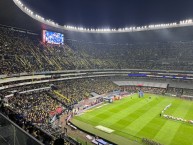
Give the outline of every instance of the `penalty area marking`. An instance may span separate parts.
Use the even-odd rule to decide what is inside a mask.
[[[115,131],[111,129],[103,126],[101,125],[99,125],[94,128],[98,129],[102,131],[110,134],[111,133]]]

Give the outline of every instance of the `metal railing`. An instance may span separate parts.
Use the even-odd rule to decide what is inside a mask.
[[[34,137],[23,130],[17,125],[8,118],[2,114],[0,112],[0,144],[3,145],[43,145],[43,143],[42,143],[35,138]]]

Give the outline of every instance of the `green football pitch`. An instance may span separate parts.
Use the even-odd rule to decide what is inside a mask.
[[[72,122],[80,128],[118,144],[141,144],[141,138],[147,138],[165,145],[193,145],[193,125],[172,120],[166,119],[164,117],[160,117],[160,112],[168,105],[172,102],[172,106],[165,112],[165,114],[183,118],[189,120],[193,120],[193,102],[185,100],[169,97],[155,95],[149,94],[145,94],[143,98],[138,98],[137,93],[129,97],[126,97],[121,100],[105,105],[104,104],[100,107],[94,108],[90,110],[79,116],[73,118]],[[114,130],[111,134],[100,131],[94,127],[100,125],[108,128]]]

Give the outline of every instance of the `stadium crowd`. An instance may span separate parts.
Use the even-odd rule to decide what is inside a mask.
[[[9,99],[9,103],[11,106],[17,113],[22,114],[23,114],[23,117],[27,119],[29,121],[38,125],[44,124],[49,122],[49,114],[51,111],[55,111],[58,107],[62,107],[62,104],[53,99],[45,93],[43,92],[41,93],[34,93],[30,95],[23,94],[12,97]]]
[[[147,87],[133,86],[129,86],[127,87],[122,87],[121,89],[125,91],[132,92],[130,93],[135,93],[139,91],[140,91],[156,94],[165,94],[166,93],[166,89],[164,88],[159,88]]]
[[[120,88],[111,81],[107,79],[101,78],[95,78],[93,79],[81,79],[71,80],[63,82],[57,82],[55,83],[58,88],[59,92],[66,96],[71,100],[73,100],[73,98],[77,98],[78,100],[79,101],[85,98],[86,97],[90,97],[90,93],[94,92],[100,95],[103,94],[110,92],[114,90],[118,89]]]
[[[44,71],[61,70],[84,69],[99,68],[97,69],[109,68],[120,69],[118,68],[143,69],[155,69],[178,70],[192,70],[193,66],[192,60],[193,49],[192,51],[193,41],[183,42],[163,42],[128,44],[113,44],[93,43],[69,40],[65,40],[65,44],[57,46],[42,43],[39,36],[32,34],[28,34],[24,31],[20,31],[10,28],[0,27],[0,74],[11,74],[25,72],[37,72]]]

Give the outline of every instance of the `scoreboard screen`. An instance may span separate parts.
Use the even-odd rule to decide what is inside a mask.
[[[60,33],[50,31],[44,30],[43,31],[43,41],[44,43],[55,44],[64,44],[64,35]]]

